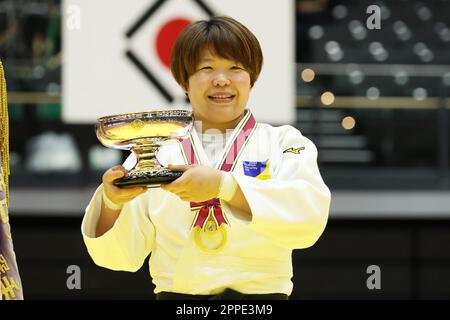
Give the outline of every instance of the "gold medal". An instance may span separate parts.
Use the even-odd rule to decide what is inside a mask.
[[[208,253],[217,253],[221,251],[225,245],[227,241],[227,236],[224,224],[218,226],[217,222],[210,213],[207,220],[202,228],[198,226],[194,228],[194,239],[196,244],[203,252]]]

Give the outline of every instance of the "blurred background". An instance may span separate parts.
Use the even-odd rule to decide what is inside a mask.
[[[324,235],[311,249],[294,251],[294,289],[291,299],[450,299],[450,116],[450,0],[421,1],[411,0],[380,1],[370,0],[292,0],[292,13],[295,17],[295,43],[296,119],[292,124],[318,145],[320,170],[333,195],[330,219]],[[138,273],[115,272],[97,267],[87,255],[80,232],[83,211],[106,169],[122,161],[128,154],[101,147],[95,135],[93,124],[69,124],[62,121],[62,15],[60,0],[0,0],[0,56],[6,71],[10,115],[11,193],[10,219],[25,296],[29,299],[154,299],[153,288],[146,263]],[[72,265],[79,266],[81,271],[81,290],[67,289],[67,268]],[[366,269],[372,265],[379,266],[381,273],[381,290],[369,290],[366,282],[370,275]],[[377,5],[381,10],[381,28],[372,30],[367,27],[369,5]]]

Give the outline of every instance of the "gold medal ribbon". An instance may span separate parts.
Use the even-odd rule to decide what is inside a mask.
[[[226,244],[226,237],[225,226],[227,222],[225,218],[218,197],[201,202],[190,202],[191,210],[199,212],[193,225],[197,245],[203,250],[209,252],[214,252],[220,250]],[[249,137],[256,127],[256,120],[248,109],[240,126],[239,132],[235,137],[227,152],[220,162],[220,170],[228,172],[234,168],[235,162],[239,155],[241,150],[248,140]],[[200,240],[201,232],[209,233],[214,232],[220,232],[222,235],[222,243],[216,248],[206,248]],[[192,141],[192,135],[187,139],[183,139],[181,142],[188,164],[198,164],[199,162]],[[212,216],[209,209],[212,209]]]
[[[224,219],[222,209],[220,204],[220,200],[218,198],[214,198],[203,202],[190,202],[191,208],[200,208],[198,216],[196,221],[193,227],[199,227],[203,229],[205,228],[207,220],[209,216],[209,209],[212,208],[213,210],[215,221],[217,221],[217,227],[224,223],[226,224],[226,220]]]

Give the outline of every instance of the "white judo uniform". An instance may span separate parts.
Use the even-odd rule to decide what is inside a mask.
[[[102,200],[102,185],[98,188],[86,209],[82,225],[82,234],[89,253],[97,265],[114,270],[135,271],[141,268],[150,252],[149,267],[156,293],[164,291],[188,294],[217,294],[228,288],[247,294],[283,293],[289,295],[292,291],[292,250],[310,247],[317,241],[326,226],[330,204],[330,192],[322,179],[317,166],[317,150],[312,142],[291,126],[274,127],[261,123],[255,123],[248,137],[234,156],[230,172],[245,196],[252,213],[252,221],[245,220],[240,212],[221,199],[220,203],[226,223],[227,242],[219,252],[209,253],[199,249],[193,238],[192,228],[196,217],[189,203],[180,199],[175,195],[158,188],[151,189],[123,206],[119,217],[112,228],[100,237],[95,238],[95,228],[100,213]],[[189,164],[181,143],[177,141],[170,141],[161,147],[157,158],[163,164]],[[212,167],[197,133],[193,129],[190,140],[198,163]],[[230,135],[219,161],[218,166],[236,141],[241,136],[244,124],[252,117],[249,111]],[[134,159],[128,158],[124,166],[129,168]]]

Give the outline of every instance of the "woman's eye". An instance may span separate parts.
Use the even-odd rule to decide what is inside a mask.
[[[241,67],[237,66],[233,66],[232,68],[233,70],[237,70],[242,69]]]
[[[213,68],[209,66],[203,66],[205,67],[201,67],[200,70],[209,70]]]

